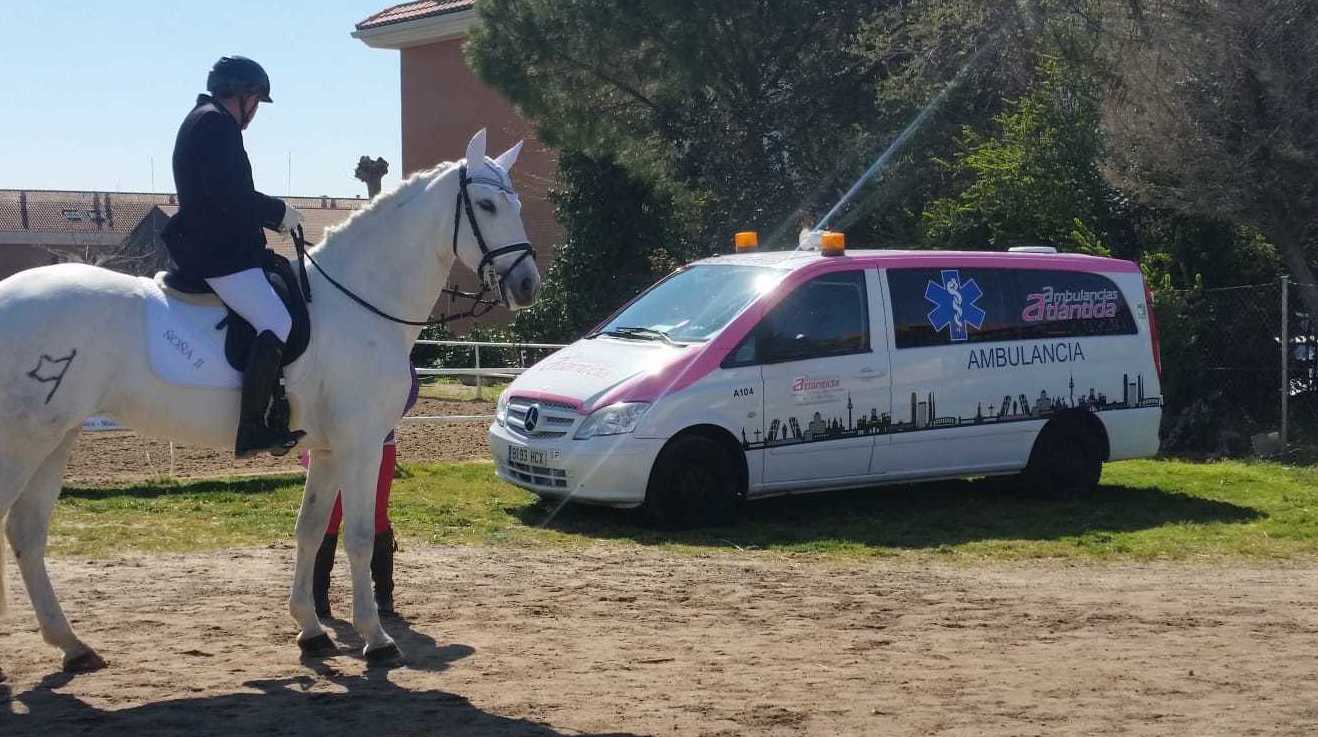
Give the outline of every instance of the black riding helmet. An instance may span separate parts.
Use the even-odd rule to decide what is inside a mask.
[[[216,62],[209,73],[206,88],[213,96],[220,98],[247,95],[258,95],[261,102],[272,103],[270,96],[270,80],[264,69],[256,62],[248,58],[236,55],[223,57]]]

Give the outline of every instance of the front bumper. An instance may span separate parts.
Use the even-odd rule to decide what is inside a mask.
[[[643,503],[651,469],[665,441],[642,439],[629,435],[601,437],[578,441],[568,437],[551,440],[522,437],[495,422],[490,428],[488,438],[498,476],[508,482],[544,497],[622,508],[636,507]],[[509,448],[525,448],[535,452],[537,458],[511,459]]]

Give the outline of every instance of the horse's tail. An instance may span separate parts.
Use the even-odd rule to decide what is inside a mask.
[[[6,520],[5,515],[0,515],[0,617],[4,617],[7,613],[7,600],[8,602],[6,583],[6,564],[7,555],[5,551],[8,546],[6,541],[5,524]]]

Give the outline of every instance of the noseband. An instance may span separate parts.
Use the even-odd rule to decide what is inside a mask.
[[[482,317],[495,307],[501,305],[510,306],[504,287],[507,277],[527,258],[534,258],[536,252],[529,242],[520,242],[494,249],[488,247],[476,219],[468,187],[474,180],[469,177],[465,162],[459,169],[460,184],[455,211],[455,224],[452,243],[453,253],[457,256],[459,234],[464,210],[471,225],[471,231],[482,253],[476,272],[480,287],[478,292],[466,292],[450,287],[442,288],[441,293],[456,299],[471,299],[471,308],[465,311],[446,315],[437,319],[417,321],[402,319],[385,313],[338,282],[308,253],[304,231],[301,224],[291,232],[299,263],[301,287],[306,300],[309,304],[312,300],[305,262],[309,261],[331,284],[355,302],[375,315],[395,323],[412,326],[444,325],[453,320]],[[519,257],[500,275],[494,267],[494,260],[509,253],[521,253]],[[488,182],[503,191],[511,193],[502,183]],[[487,299],[486,295],[492,290],[497,290],[498,299]]]

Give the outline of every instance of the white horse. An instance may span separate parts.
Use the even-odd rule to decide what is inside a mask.
[[[307,431],[302,443],[313,455],[296,527],[297,555],[288,609],[301,629],[297,641],[307,655],[322,656],[337,651],[316,616],[312,595],[312,564],[338,491],[342,490],[345,544],[353,581],[353,618],[371,662],[396,660],[400,652],[380,624],[370,576],[376,479],[383,441],[402,413],[410,382],[408,355],[422,328],[384,318],[347,296],[347,289],[379,311],[403,320],[425,321],[446,283],[457,257],[516,310],[532,303],[540,282],[508,174],[522,144],[494,159],[487,158],[484,130],[468,146],[465,160],[417,174],[334,229],[310,253],[320,267],[310,267],[312,338],[306,353],[285,370],[294,428]],[[148,357],[148,343],[165,339],[148,331],[148,301],[166,304],[153,281],[83,265],[65,264],[27,270],[0,282],[0,511],[45,641],[63,650],[65,670],[84,671],[104,667],[104,661],[75,635],[58,603],[44,561],[49,519],[61,489],[64,470],[85,417],[107,414],[144,435],[173,439],[192,445],[231,450],[239,418],[239,390],[181,385],[161,378]],[[200,367],[191,346],[170,335],[166,349],[185,352],[192,367]],[[4,554],[0,546],[0,612],[4,605]]]

